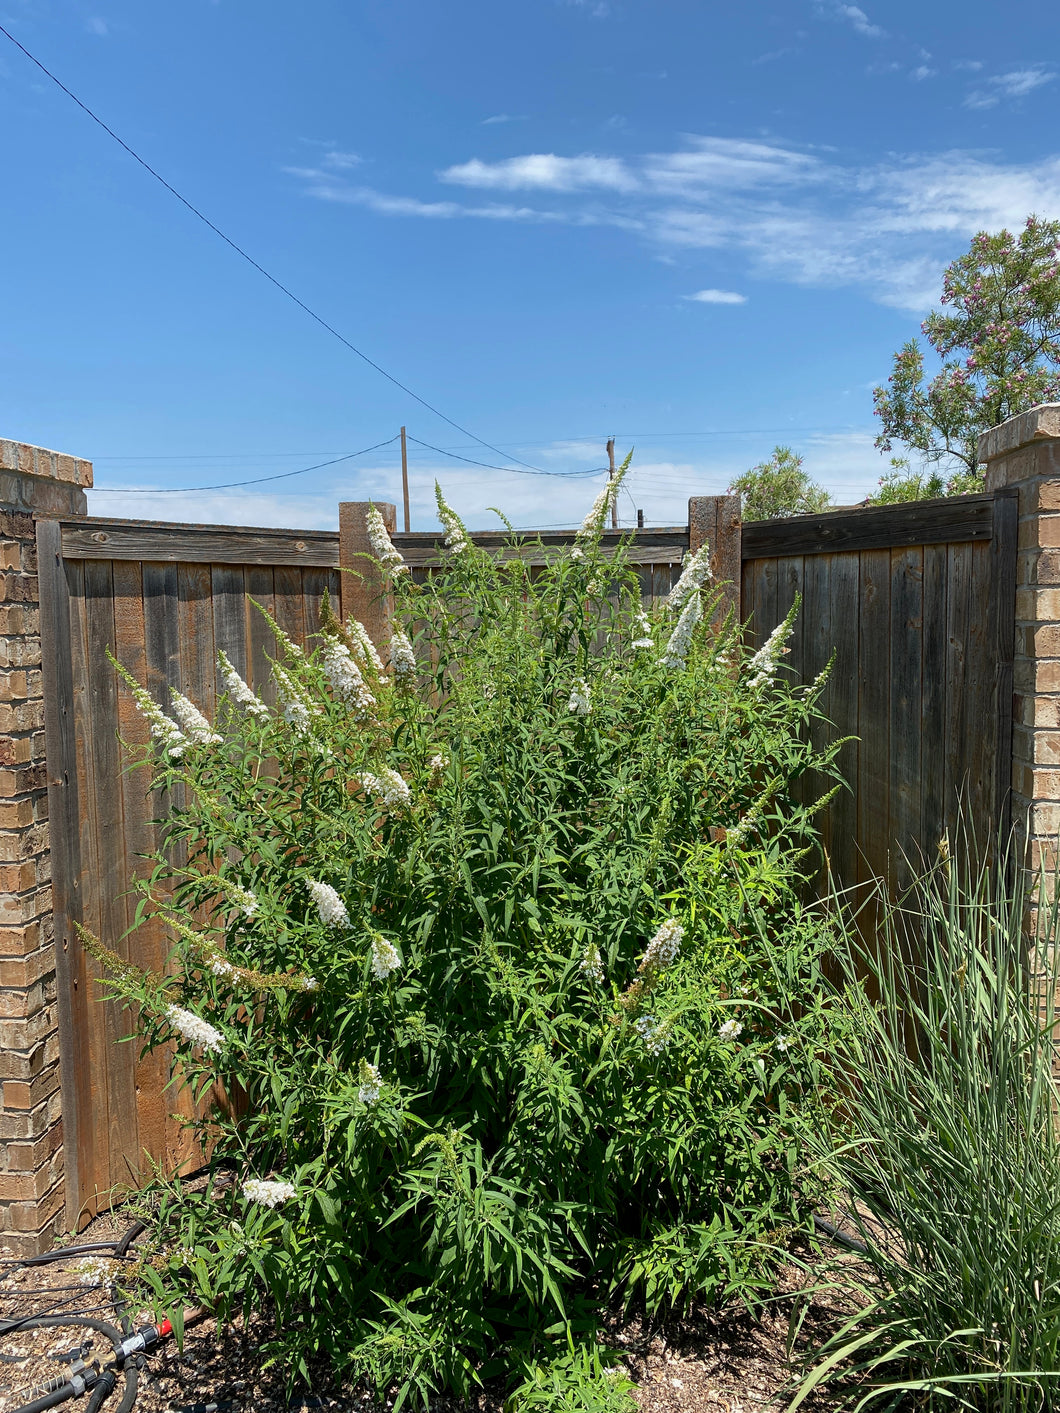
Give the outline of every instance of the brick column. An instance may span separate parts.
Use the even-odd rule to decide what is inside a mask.
[[[85,515],[87,508],[83,487],[92,485],[91,463],[23,444],[0,440],[0,1246],[22,1255],[47,1249],[63,1221],[62,1136],[48,832],[48,804],[34,516]]]
[[[986,464],[986,488],[991,491],[1009,487],[1017,490],[1019,510],[1015,638],[1013,676],[1014,702],[1012,781],[1012,820],[1026,847],[1026,861],[1031,868],[1054,866],[1060,823],[1060,404],[1046,404],[1019,415],[984,434],[979,441],[979,459]]]

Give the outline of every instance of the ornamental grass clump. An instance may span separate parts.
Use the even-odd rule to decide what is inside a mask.
[[[179,1074],[202,1103],[196,1129],[213,1168],[234,1176],[197,1192],[171,1187],[158,1199],[152,1281],[160,1308],[206,1303],[222,1317],[265,1307],[277,1315],[272,1354],[297,1375],[319,1359],[401,1402],[500,1378],[526,1406],[548,1403],[559,1380],[572,1380],[566,1407],[611,1407],[626,1397],[596,1339],[609,1312],[682,1309],[695,1300],[753,1299],[814,1201],[806,1134],[821,1124],[823,1063],[832,1040],[818,961],[826,939],[796,901],[801,875],[815,867],[811,775],[822,791],[834,783],[834,753],[809,744],[820,686],[750,685],[734,625],[723,623],[700,556],[674,604],[643,608],[626,550],[601,552],[607,499],[595,505],[571,549],[532,571],[524,548],[491,558],[440,498],[447,545],[440,568],[416,583],[379,522],[372,540],[395,606],[382,657],[328,608],[317,641],[303,652],[277,633],[274,691],[228,683],[214,723],[173,754],[164,724],[142,759],[173,805],[142,910],[162,915],[174,942],[166,974],[144,974],[91,941],[110,968],[112,990],[136,1005],[146,1045],[175,1044]]]
[[[847,989],[848,1026],[838,1028],[837,1062],[850,1078],[844,1124],[822,1132],[822,1157],[849,1197],[849,1217],[865,1247],[861,1266],[845,1263],[839,1284],[855,1312],[819,1350],[791,1408],[822,1384],[846,1383],[852,1409],[916,1406],[1028,1412],[1060,1408],[1060,1087],[1057,1082],[1060,974],[1057,878],[1030,879],[1043,902],[1034,935],[1028,935],[1028,881],[1016,867],[1016,849],[995,866],[957,867],[944,838],[939,861],[895,904],[880,896],[882,927],[867,946],[852,925],[834,954]]]

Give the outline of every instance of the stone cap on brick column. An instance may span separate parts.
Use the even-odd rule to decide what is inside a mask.
[[[87,515],[87,503],[83,488],[93,485],[93,467],[89,461],[31,445],[0,438],[0,506],[46,515]]]
[[[1038,405],[1026,412],[1017,415],[981,434],[978,441],[978,454],[980,462],[988,463],[1039,441],[1060,438],[1060,403]]]

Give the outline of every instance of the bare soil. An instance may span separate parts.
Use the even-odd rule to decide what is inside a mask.
[[[637,1385],[635,1403],[646,1413],[781,1413],[789,1400],[794,1366],[787,1353],[789,1312],[807,1277],[794,1264],[782,1272],[776,1301],[756,1316],[740,1309],[703,1313],[683,1321],[648,1326],[639,1321],[616,1324],[609,1334],[612,1347],[624,1350],[628,1372]],[[283,1369],[262,1367],[261,1349],[271,1333],[267,1321],[237,1322],[219,1330],[216,1320],[207,1319],[186,1331],[182,1350],[171,1338],[144,1357],[134,1413],[268,1413],[272,1410],[324,1409],[342,1413],[380,1413],[368,1392],[338,1388],[324,1371],[311,1387],[288,1397]],[[83,1257],[70,1257],[45,1265],[25,1267],[0,1250],[0,1321],[51,1313],[93,1314],[111,1322],[118,1318],[108,1280],[117,1263],[107,1262],[97,1269]],[[45,1382],[70,1376],[70,1356],[106,1361],[111,1353],[106,1337],[87,1328],[70,1327],[14,1331],[0,1337],[0,1413],[11,1413],[38,1393]],[[77,1237],[78,1242],[106,1241],[121,1236],[130,1224],[129,1217],[113,1214],[100,1218]],[[817,1305],[810,1308],[801,1339],[822,1337],[839,1312]],[[502,1395],[486,1387],[474,1402],[474,1413],[501,1413]],[[456,1413],[463,1407],[443,1398],[432,1406],[432,1413]],[[116,1410],[123,1390],[120,1379],[116,1391],[104,1402],[103,1413]],[[147,1321],[146,1311],[128,1310],[136,1326]],[[812,1413],[826,1413],[830,1401],[817,1398]],[[83,1410],[86,1398],[62,1406]]]

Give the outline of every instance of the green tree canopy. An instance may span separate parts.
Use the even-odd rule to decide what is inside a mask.
[[[769,460],[755,466],[735,479],[729,487],[730,493],[739,493],[743,499],[743,517],[748,520],[768,519],[819,512],[830,504],[828,492],[813,481],[803,467],[803,458],[789,447],[777,445]]]
[[[910,499],[925,494],[954,494],[976,489],[982,483],[977,444],[980,433],[1037,404],[1060,399],[1060,221],[1045,221],[1031,214],[1017,238],[1009,231],[976,234],[967,253],[949,265],[944,276],[940,310],[931,313],[921,327],[927,342],[942,361],[941,369],[928,380],[922,344],[913,338],[896,354],[889,383],[874,390],[875,411],[882,424],[875,446],[888,452],[897,441],[938,471],[928,477],[909,472],[907,462],[899,461],[884,479],[882,499]]]

